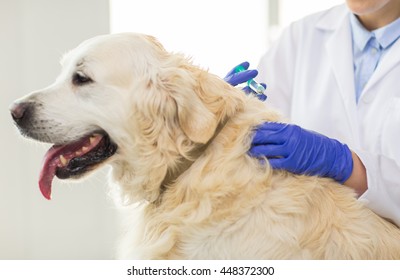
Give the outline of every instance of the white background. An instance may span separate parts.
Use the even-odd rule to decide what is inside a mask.
[[[280,0],[280,26],[269,26],[270,13],[268,0],[141,0],[81,0],[0,0],[0,129],[1,133],[0,190],[0,259],[112,259],[115,243],[118,236],[118,220],[112,199],[107,195],[106,179],[107,167],[84,182],[73,184],[54,181],[53,201],[46,201],[39,192],[37,181],[43,156],[50,145],[37,144],[21,138],[13,125],[8,109],[9,104],[14,100],[34,90],[45,87],[53,81],[59,71],[58,61],[62,54],[83,40],[96,35],[112,32],[129,31],[148,33],[158,37],[168,50],[183,53],[194,58],[195,63],[221,76],[238,63],[248,59],[255,68],[259,59],[279,30],[293,20],[318,10],[328,8],[341,0],[322,1],[318,0]]]

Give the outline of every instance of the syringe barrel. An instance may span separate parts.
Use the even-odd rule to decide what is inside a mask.
[[[252,79],[248,81],[248,86],[254,91],[258,94],[263,94],[265,90],[265,88],[260,84],[255,81],[255,80]]]

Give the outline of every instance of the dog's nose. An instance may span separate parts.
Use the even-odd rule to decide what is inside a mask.
[[[21,103],[15,102],[10,106],[10,110],[12,117],[14,120],[14,121],[18,123],[19,122],[25,117],[27,109],[29,105],[28,103]]]

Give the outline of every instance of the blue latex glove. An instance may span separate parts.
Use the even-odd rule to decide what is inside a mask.
[[[249,62],[242,62],[242,63],[236,66],[229,71],[226,75],[224,79],[227,82],[233,86],[244,83],[251,79],[255,78],[258,74],[258,70],[248,70],[249,66]],[[240,72],[236,73],[236,69],[238,66],[242,66],[242,67],[247,70]]]
[[[225,81],[233,86],[237,86],[238,85],[246,82],[254,78],[258,75],[258,71],[253,69],[254,70],[248,70],[249,66],[249,62],[242,62],[242,63],[236,66],[230,70],[227,74],[224,79]],[[242,89],[246,94],[255,93],[250,87],[247,86]],[[262,101],[266,100],[268,96],[261,94],[257,94],[256,96]],[[242,66],[245,70],[241,72],[236,72],[236,70],[238,66]],[[266,90],[266,85],[265,83],[261,83],[261,84]]]
[[[353,162],[351,152],[347,145],[343,144],[336,140],[327,137],[312,131],[305,130],[296,125],[267,122],[257,128],[252,142],[252,146],[249,152],[251,156],[262,157],[266,157],[269,161],[272,167],[276,169],[283,169],[298,174],[316,175],[331,178],[341,183],[345,182],[351,175],[353,167]]]

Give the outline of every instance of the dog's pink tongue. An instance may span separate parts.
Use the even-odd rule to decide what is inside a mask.
[[[51,198],[51,193],[52,181],[55,175],[56,169],[60,162],[59,156],[62,154],[63,148],[66,146],[52,146],[48,151],[45,156],[43,161],[43,165],[40,174],[39,183],[39,187],[41,192],[46,199],[50,200]]]

